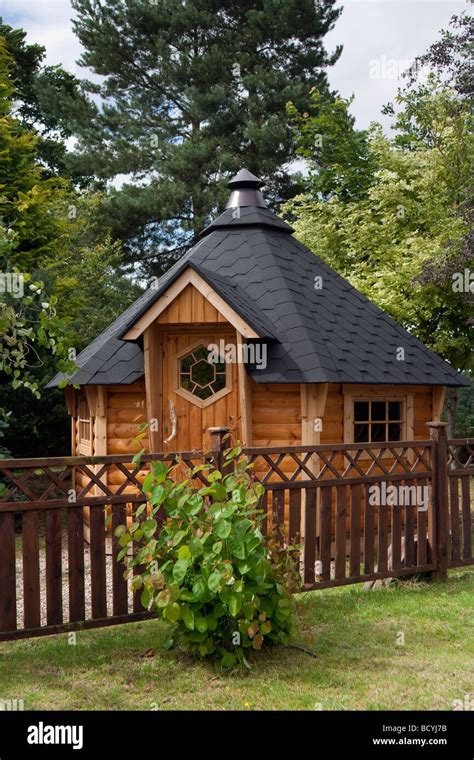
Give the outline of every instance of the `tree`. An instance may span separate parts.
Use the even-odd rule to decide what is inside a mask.
[[[368,141],[368,134],[366,130],[357,130],[354,125],[354,119],[349,113],[349,108],[353,100],[335,96],[333,100],[329,100],[317,89],[313,87],[307,112],[300,114],[293,101],[287,104],[287,111],[292,127],[298,135],[296,153],[306,160],[309,170],[306,182],[306,189],[312,197],[327,200],[335,196],[345,202],[363,197],[372,183],[375,168]]]
[[[37,138],[12,114],[15,98],[10,72],[11,59],[0,37],[0,437],[10,450],[19,455],[38,455],[38,442],[31,438],[28,449],[19,449],[21,442],[25,443],[26,418],[32,434],[36,429],[45,430],[49,424],[55,427],[57,441],[63,441],[68,422],[65,410],[61,415],[58,393],[48,393],[46,398],[40,398],[40,387],[59,370],[67,373],[73,371],[75,353],[79,351],[134,300],[140,290],[122,275],[122,252],[119,242],[112,243],[106,229],[99,230],[94,218],[100,195],[74,191],[68,182],[59,178],[45,178],[37,150]]]
[[[306,105],[310,88],[314,85],[329,98],[325,68],[338,60],[340,49],[328,56],[321,42],[340,14],[333,0],[318,4],[311,0],[264,0],[260,2],[217,3],[206,0],[127,0],[72,0],[77,16],[74,22],[75,31],[85,49],[81,62],[103,78],[101,83],[84,83],[89,95],[93,96],[82,119],[78,113],[72,118],[79,145],[72,161],[101,180],[111,180],[119,174],[128,174],[128,182],[119,190],[112,190],[104,212],[114,234],[128,243],[129,261],[139,261],[147,272],[159,273],[191,244],[214,212],[226,199],[225,179],[244,165],[268,180],[275,200],[295,192],[280,169],[294,154],[284,105],[291,98],[300,109]],[[61,101],[56,106],[66,124],[70,118]]]
[[[57,299],[57,312],[67,336],[68,346],[79,352],[101,332],[139,296],[143,290],[128,277],[123,274],[123,251],[120,241],[113,241],[107,228],[98,230],[97,215],[103,201],[103,195],[98,192],[76,192],[72,190],[58,199],[57,215],[67,219],[65,226],[65,236],[62,254],[47,261],[42,276],[45,282],[49,283]]]
[[[323,123],[330,138],[344,124],[345,136],[339,146],[335,145],[325,153],[312,148],[307,136],[321,131],[321,118],[316,116],[298,117],[296,138],[301,147],[321,163],[307,181],[307,192],[286,205],[293,217],[297,236],[352,283],[430,347],[460,369],[472,370],[472,341],[470,327],[472,308],[472,232],[471,173],[473,152],[471,99],[466,96],[467,86],[464,77],[462,98],[450,82],[433,73],[421,83],[413,84],[400,91],[397,100],[399,111],[395,119],[393,138],[387,138],[379,126],[373,125],[366,136],[359,134],[356,140],[341,110],[350,104],[339,102],[337,112]],[[450,432],[454,432],[456,409],[455,393],[449,393],[447,406]],[[354,168],[361,170],[362,188],[360,194],[348,192],[354,181]],[[356,163],[359,156],[365,157],[362,164]]]
[[[0,36],[3,40],[10,59],[9,69],[12,82],[15,88],[15,103],[12,113],[27,132],[35,134],[38,160],[46,177],[59,176],[67,176],[68,172],[65,159],[67,154],[65,141],[72,133],[65,123],[60,121],[55,114],[56,109],[54,104],[59,101],[73,113],[77,107],[85,108],[85,100],[81,98],[78,80],[74,75],[64,70],[62,66],[44,66],[46,50],[42,45],[26,43],[26,32],[22,29],[14,29],[9,25],[0,23]],[[84,184],[88,178],[76,175],[73,179]]]
[[[458,97],[472,99],[474,92],[474,83],[472,57],[472,43],[474,31],[473,18],[465,11],[459,15],[452,15],[450,22],[450,29],[441,30],[439,40],[432,44],[424,54],[417,56],[405,75],[409,87],[417,84],[420,71],[425,67],[444,81],[446,85],[455,90]]]
[[[11,114],[14,91],[10,78],[10,57],[0,37],[0,271],[2,275],[0,285],[0,371],[10,377],[15,388],[24,385],[37,393],[37,384],[28,375],[32,356],[37,355],[35,344],[60,357],[64,351],[60,322],[56,317],[54,296],[45,293],[43,284],[36,276],[36,270],[50,257],[57,254],[61,236],[61,224],[51,212],[52,205],[56,200],[55,192],[60,189],[60,182],[42,179],[40,169],[35,163],[35,137],[23,129]]]

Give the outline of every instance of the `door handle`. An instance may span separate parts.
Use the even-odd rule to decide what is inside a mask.
[[[172,428],[170,434],[163,442],[164,444],[168,444],[176,437],[177,431],[177,417],[175,409],[174,402],[170,399],[168,402],[169,416],[171,423]]]

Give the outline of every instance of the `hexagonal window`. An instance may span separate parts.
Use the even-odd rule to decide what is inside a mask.
[[[178,369],[179,379],[177,392],[188,397],[192,396],[199,405],[205,405],[213,400],[216,395],[222,396],[224,392],[229,392],[228,383],[228,369],[225,363],[217,363],[209,361],[209,350],[201,344],[189,349],[178,357]]]

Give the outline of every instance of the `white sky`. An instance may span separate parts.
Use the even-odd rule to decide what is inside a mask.
[[[343,45],[343,53],[336,66],[329,70],[330,85],[344,96],[357,95],[352,108],[358,128],[364,128],[373,120],[381,121],[388,129],[389,121],[380,116],[381,107],[396,96],[397,84],[396,73],[409,61],[422,52],[437,38],[439,30],[447,27],[450,17],[468,7],[467,0],[341,0],[344,10],[334,29],[326,38],[325,47],[331,51],[338,43]],[[70,20],[73,13],[69,0],[0,0],[0,15],[5,23],[26,29],[29,41],[46,45],[48,64],[60,64],[83,77],[88,74],[75,63],[82,49],[72,31]]]

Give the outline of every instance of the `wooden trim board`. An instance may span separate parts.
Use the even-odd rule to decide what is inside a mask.
[[[188,284],[192,284],[203,296],[207,301],[213,305],[228,322],[246,338],[257,338],[261,337],[207,284],[203,278],[189,267],[147,311],[123,337],[124,340],[136,340],[172,302]]]

